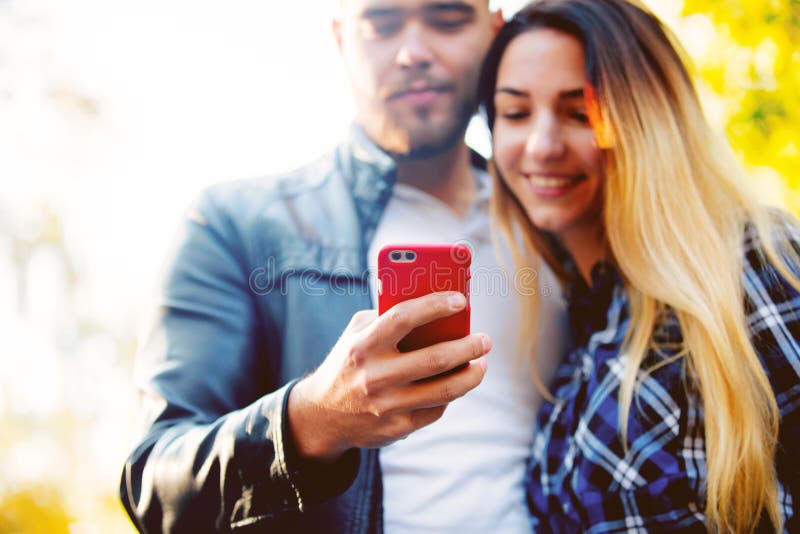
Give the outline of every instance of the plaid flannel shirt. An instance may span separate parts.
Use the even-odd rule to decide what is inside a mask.
[[[629,305],[620,276],[609,264],[599,263],[592,272],[592,288],[578,279],[567,292],[574,343],[551,388],[557,401],[545,404],[539,413],[526,489],[535,532],[587,533],[676,531],[706,533],[703,492],[706,480],[703,407],[698,396],[684,379],[685,368],[680,358],[647,375],[640,371],[628,422],[628,450],[626,454],[618,432],[619,390],[626,358],[619,351],[629,324]],[[800,296],[766,260],[753,229],[747,228],[743,279],[747,322],[757,352],[773,388],[781,419],[778,451],[776,455],[780,506],[787,533],[800,531]],[[659,323],[653,339],[661,349],[646,356],[644,369],[675,354],[683,339],[675,313],[668,313]],[[800,251],[800,233],[794,225],[785,224],[793,247]],[[758,531],[772,531],[769,522],[763,518]]]

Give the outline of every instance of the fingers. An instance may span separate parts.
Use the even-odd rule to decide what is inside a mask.
[[[374,421],[371,427],[375,435],[371,438],[356,441],[355,446],[362,448],[372,448],[386,446],[400,439],[404,439],[413,432],[438,420],[444,413],[447,405],[418,409],[408,412],[398,413],[384,416],[384,421],[380,422]]]
[[[492,344],[490,338],[484,334],[473,334],[460,339],[436,344],[425,348],[391,357],[381,368],[382,377],[387,381],[406,383],[432,377],[451,370],[487,354],[491,349]]]
[[[378,316],[377,310],[373,309],[369,309],[367,310],[360,310],[353,315],[348,325],[347,329],[354,333],[362,331],[376,320]]]
[[[438,420],[443,415],[447,405],[438,406],[429,408],[424,408],[412,411],[410,415],[414,429],[416,430],[428,425]]]
[[[452,315],[464,309],[466,305],[466,299],[464,295],[458,292],[434,293],[399,303],[391,308],[375,320],[372,334],[376,340],[393,347],[412,330],[416,327],[430,322],[434,320]]]
[[[423,382],[418,382],[397,390],[393,400],[393,409],[385,412],[395,411],[402,412],[443,406],[461,397],[480,384],[486,372],[486,361],[484,356],[472,361],[463,369],[447,375]]]

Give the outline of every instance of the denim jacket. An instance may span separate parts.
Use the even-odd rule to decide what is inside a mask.
[[[146,431],[125,464],[121,485],[121,500],[137,527],[144,532],[381,532],[381,482],[377,450],[350,450],[335,466],[317,465],[297,458],[286,423],[286,401],[295,380],[319,366],[355,312],[371,307],[366,259],[369,243],[393,189],[395,172],[393,160],[368,141],[364,133],[355,127],[348,142],[314,163],[283,177],[235,182],[209,188],[188,215],[167,269],[158,316],[138,358],[137,383],[144,405]]]

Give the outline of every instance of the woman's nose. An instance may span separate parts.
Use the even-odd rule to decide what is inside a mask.
[[[538,161],[545,162],[558,159],[564,155],[566,146],[561,134],[559,126],[554,118],[548,114],[543,114],[535,119],[526,141],[525,150],[526,154]]]

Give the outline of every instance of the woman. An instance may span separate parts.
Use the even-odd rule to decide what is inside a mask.
[[[557,272],[567,294],[574,344],[551,389],[554,398],[540,412],[528,485],[528,500],[537,530],[563,532],[682,530],[732,532],[763,530],[800,531],[798,508],[800,501],[800,282],[800,233],[790,217],[760,206],[742,185],[741,172],[727,147],[719,143],[707,124],[677,44],[660,22],[640,4],[623,0],[546,0],[528,5],[500,31],[484,64],[480,93],[494,137],[495,192],[493,214],[510,243],[525,242],[516,263],[542,257]]]

